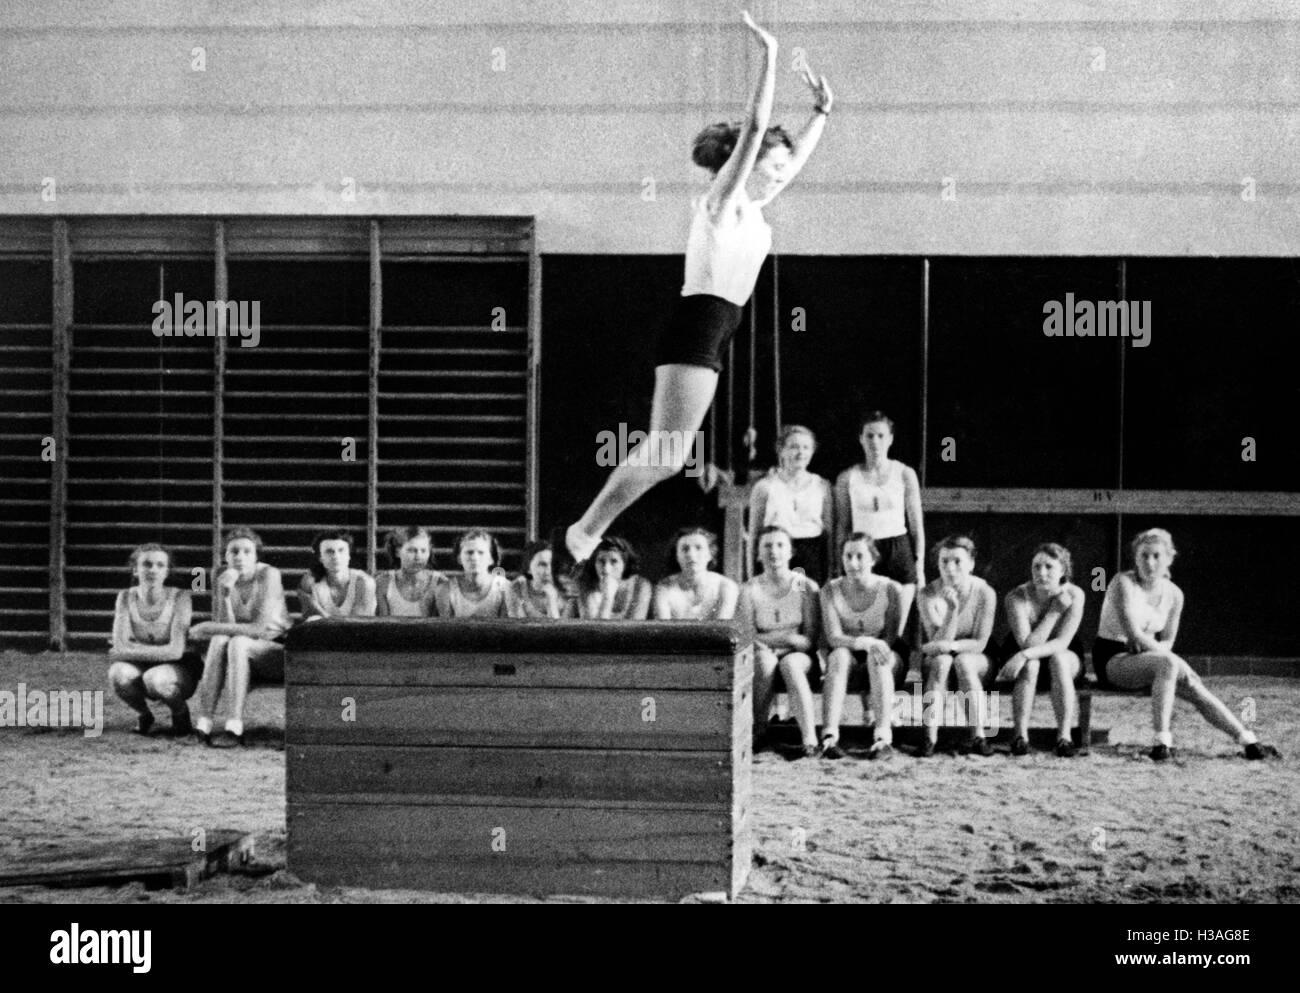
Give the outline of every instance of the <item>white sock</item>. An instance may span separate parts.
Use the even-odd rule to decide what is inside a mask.
[[[227,720],[225,724],[225,730],[234,735],[243,735],[244,728],[242,720],[232,718]]]
[[[1155,743],[1158,745],[1163,745],[1168,747],[1172,747],[1172,732],[1158,732],[1155,736]]]
[[[214,723],[210,717],[200,716],[195,720],[194,725],[197,732],[204,734],[210,734]]]
[[[1253,731],[1245,730],[1238,736],[1238,743],[1243,746],[1247,746],[1258,742],[1258,737]]]
[[[565,538],[566,545],[570,554],[576,562],[581,562],[591,557],[601,539],[600,535],[592,536],[582,529],[577,522],[566,529]]]

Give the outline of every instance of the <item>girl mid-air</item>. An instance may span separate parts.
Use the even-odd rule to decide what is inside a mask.
[[[695,137],[692,160],[715,175],[710,188],[694,210],[685,255],[685,280],[676,311],[659,344],[648,437],[620,463],[580,520],[568,527],[563,542],[576,564],[589,559],[609,525],[648,490],[680,471],[689,452],[680,439],[694,439],[714,396],[721,367],[720,355],[735,331],[771,245],[772,233],[761,212],[803,168],[820,138],[833,98],[825,77],[816,77],[805,67],[803,76],[814,94],[814,114],[794,140],[780,127],[769,127],[776,75],[777,41],[744,13],[743,21],[764,51],[763,71],[742,125],[712,124]]]

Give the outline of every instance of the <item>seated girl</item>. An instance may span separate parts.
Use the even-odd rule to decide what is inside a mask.
[[[191,621],[192,606],[189,592],[164,585],[170,568],[170,553],[159,544],[144,544],[135,549],[130,558],[130,567],[137,584],[117,595],[110,645],[108,679],[114,691],[138,716],[136,733],[147,735],[155,722],[148,701],[155,700],[167,706],[171,714],[171,735],[180,737],[192,733],[191,719],[186,701],[193,695],[204,670],[198,654],[186,651],[186,641]]]
[[[999,681],[1014,681],[1013,707],[1014,727],[1011,754],[1017,756],[1028,754],[1028,729],[1036,692],[1050,676],[1050,692],[1058,729],[1055,752],[1058,757],[1072,757],[1077,752],[1070,738],[1078,701],[1073,683],[1080,672],[1083,648],[1078,632],[1084,609],[1084,590],[1070,582],[1072,571],[1070,552],[1058,543],[1044,543],[1036,549],[1032,560],[1030,581],[1014,588],[1005,596],[1004,605],[1010,631],[1001,648],[1000,657],[1005,660],[997,677]]]
[[[947,536],[936,547],[939,578],[924,587],[918,603],[923,639],[921,649],[925,691],[926,738],[917,756],[933,756],[937,744],[939,723],[943,718],[949,674],[955,670],[959,687],[966,702],[965,708],[971,736],[964,751],[984,756],[992,755],[992,747],[984,736],[985,700],[983,681],[991,665],[985,652],[996,614],[996,594],[988,583],[972,574],[976,546],[968,536]]]
[[[1155,741],[1149,756],[1156,762],[1173,759],[1171,725],[1175,696],[1190,702],[1208,722],[1240,743],[1248,760],[1282,757],[1276,748],[1262,743],[1205,685],[1184,659],[1173,652],[1184,602],[1182,591],[1170,580],[1170,567],[1176,553],[1169,531],[1154,527],[1139,534],[1130,545],[1135,569],[1115,575],[1107,589],[1093,651],[1093,665],[1100,685],[1131,689],[1150,688]]]
[[[510,616],[518,618],[542,618],[559,619],[562,613],[561,595],[553,580],[552,571],[553,552],[551,544],[543,540],[527,543],[523,556],[526,573],[518,577],[511,583],[508,609]]]
[[[820,601],[826,641],[830,648],[823,697],[822,755],[837,760],[845,754],[838,744],[841,717],[851,669],[865,665],[869,679],[869,707],[874,719],[873,743],[867,757],[878,761],[893,757],[892,728],[895,688],[906,674],[906,649],[901,639],[904,595],[900,583],[872,572],[880,554],[874,541],[865,534],[857,531],[846,538],[842,553],[843,577],[830,581],[821,592]]]
[[[790,698],[802,738],[801,757],[812,757],[818,753],[811,677],[814,682],[820,682],[820,664],[815,655],[819,635],[818,586],[815,581],[791,570],[792,542],[788,532],[778,526],[767,526],[760,533],[757,547],[764,571],[744,584],[741,591],[737,618],[754,631],[754,724],[756,736],[761,736],[766,727],[776,673],[779,669]]]
[[[397,616],[430,617],[435,613],[435,590],[447,579],[442,573],[429,568],[432,551],[432,538],[429,529],[418,526],[395,528],[386,535],[385,546],[392,569],[379,572],[376,581],[376,616]]]
[[[831,540],[833,500],[830,483],[823,477],[808,470],[808,465],[816,449],[816,440],[811,430],[801,425],[783,427],[777,446],[779,465],[753,485],[750,500],[750,528],[759,533],[766,526],[781,526],[791,537],[793,551],[791,568],[802,568],[806,574],[820,584],[827,580],[829,560],[828,549]]]
[[[601,540],[594,554],[583,567],[579,582],[578,616],[587,619],[645,620],[649,614],[653,588],[649,581],[638,574],[639,560],[631,544],[622,538],[607,536]]]
[[[303,621],[324,618],[373,617],[376,612],[376,582],[363,571],[350,567],[354,539],[347,531],[338,530],[318,533],[312,540],[313,560],[309,572],[303,575],[298,594]]]
[[[484,617],[499,618],[509,617],[509,599],[510,581],[496,568],[500,561],[500,549],[495,539],[487,530],[473,529],[462,534],[456,544],[458,561],[463,571],[460,576],[450,577],[447,582],[438,586],[435,594],[437,615],[441,617],[458,618]]]
[[[710,571],[709,566],[716,560],[717,548],[716,536],[702,527],[685,527],[678,531],[673,542],[675,561],[679,571],[662,579],[655,587],[653,598],[654,617],[660,620],[731,620],[735,615],[739,593],[739,586],[726,576]]]
[[[268,681],[282,681],[284,673],[284,649],[281,640],[290,625],[280,570],[258,561],[263,541],[253,529],[238,527],[228,531],[225,541],[226,568],[217,578],[213,596],[213,620],[194,625],[189,631],[193,639],[210,639],[198,693],[200,714],[195,722],[195,732],[203,744],[216,747],[236,747],[244,745],[243,713],[252,676]],[[223,734],[212,736],[213,715],[225,685],[230,687],[230,707]]]

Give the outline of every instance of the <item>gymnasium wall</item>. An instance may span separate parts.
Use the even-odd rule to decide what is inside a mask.
[[[737,21],[740,0],[543,0],[526,4],[504,0],[305,0],[196,4],[146,0],[54,1],[0,5],[0,211],[11,213],[535,214],[542,253],[674,254],[684,243],[686,204],[705,178],[689,161],[689,141],[703,123],[740,115],[757,72],[757,49]],[[797,126],[810,104],[793,68],[797,48],[834,83],[838,105],[823,145],[790,195],[773,206],[777,251],[790,254],[1291,255],[1296,244],[1299,6],[1284,0],[1181,0],[919,2],[915,0],[752,0],[750,8],[783,42],[775,119]],[[55,201],[41,199],[44,179],[55,179]]]

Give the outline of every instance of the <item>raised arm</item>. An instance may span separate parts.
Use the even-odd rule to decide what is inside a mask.
[[[996,595],[991,587],[985,586],[980,590],[980,600],[976,625],[970,637],[953,639],[950,651],[954,653],[984,653],[991,634],[996,614]]]
[[[297,592],[302,620],[305,621],[311,618],[324,615],[317,605],[313,594],[314,590],[314,580],[312,574],[309,570],[303,574]]]
[[[783,186],[766,199],[757,203],[762,206],[774,199],[779,193],[784,191],[803,168],[820,140],[832,107],[834,98],[825,76],[815,76],[805,63],[802,77],[812,91],[814,102],[813,113],[798,134],[792,139],[793,147],[789,166],[785,174],[787,178]]]
[[[757,25],[746,10],[743,14],[744,22],[764,51],[764,65],[734,149],[728,159],[719,170],[710,188],[706,200],[711,217],[716,221],[721,217],[748,180],[762,146],[762,141],[770,122],[774,94],[777,52],[777,43],[775,38]]]

